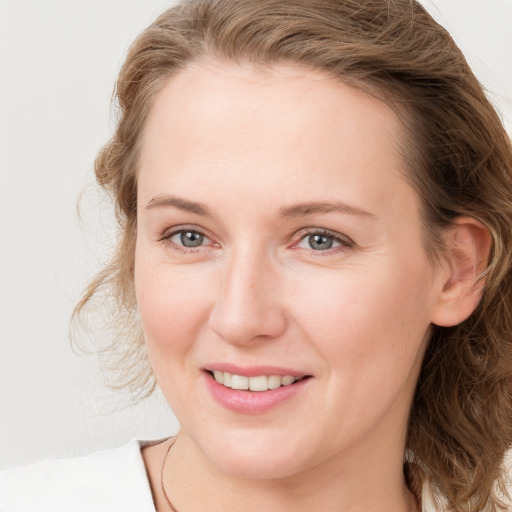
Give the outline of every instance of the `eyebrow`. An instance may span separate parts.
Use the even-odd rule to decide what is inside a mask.
[[[341,202],[308,202],[294,205],[280,209],[279,214],[282,217],[295,217],[321,213],[340,212],[349,214],[376,218],[375,215],[363,209]],[[149,209],[167,207],[174,207],[195,214],[209,217],[213,216],[211,212],[207,206],[201,203],[169,195],[163,196],[157,195],[149,201],[145,209]]]
[[[154,196],[144,208],[149,209],[165,207],[174,207],[182,210],[204,216],[212,216],[210,210],[203,204],[173,196]]]
[[[340,212],[354,215],[370,217],[376,218],[374,214],[360,208],[341,202],[307,202],[280,209],[280,216],[285,217],[294,217],[313,214],[321,213]]]

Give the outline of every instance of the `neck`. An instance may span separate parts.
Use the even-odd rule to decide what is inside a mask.
[[[237,512],[241,509],[251,512],[282,512],[292,510],[299,512],[318,510],[329,512],[371,512],[375,511],[412,512],[418,510],[413,498],[405,485],[402,468],[402,458],[392,456],[395,451],[386,446],[373,447],[364,454],[344,454],[341,461],[339,456],[334,456],[317,466],[284,478],[256,479],[239,478],[219,471],[188,436],[183,431],[169,453],[165,464],[164,483],[165,489],[177,512],[197,512],[207,510],[221,510],[225,512]],[[158,512],[171,510],[161,490],[160,471],[149,471]],[[162,464],[169,445],[169,441],[155,448],[158,452],[153,464],[156,468]]]

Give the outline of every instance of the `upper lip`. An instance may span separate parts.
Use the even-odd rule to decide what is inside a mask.
[[[227,372],[232,374],[250,377],[275,375],[280,376],[292,376],[298,379],[309,375],[296,369],[285,368],[277,366],[261,365],[257,365],[243,366],[226,362],[215,363],[205,366],[204,370],[212,372],[217,371]]]

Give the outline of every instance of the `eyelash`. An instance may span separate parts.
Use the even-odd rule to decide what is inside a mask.
[[[343,251],[354,247],[355,243],[348,237],[326,229],[312,228],[307,228],[296,233],[294,237],[299,234],[300,238],[292,246],[293,249],[301,249],[297,246],[307,237],[316,236],[326,237],[331,239],[340,245],[324,250],[316,250],[312,248],[303,248],[316,256],[323,256],[332,254],[334,252]],[[171,246],[172,249],[186,254],[196,252],[207,246],[201,245],[194,247],[189,247],[170,241],[173,237],[182,233],[189,232],[196,233],[211,241],[211,240],[199,226],[179,226],[163,233],[159,240]],[[219,244],[213,244],[215,247]]]
[[[187,253],[196,252],[201,249],[205,247],[205,245],[201,245],[196,247],[189,247],[182,245],[176,243],[171,240],[174,236],[184,233],[189,232],[196,233],[202,236],[206,239],[210,240],[210,239],[199,226],[190,225],[188,226],[179,226],[170,230],[165,231],[159,239],[160,242],[163,242],[168,245],[174,250],[187,254]]]
[[[298,244],[302,242],[305,239],[312,236],[320,236],[329,238],[340,245],[338,246],[329,248],[325,250],[316,250],[312,248],[307,248],[308,251],[316,256],[327,256],[340,251],[342,252],[355,246],[355,244],[349,237],[326,229],[312,228],[306,228],[306,230],[302,230],[298,233],[300,236],[299,240],[293,244],[293,248],[297,248]]]

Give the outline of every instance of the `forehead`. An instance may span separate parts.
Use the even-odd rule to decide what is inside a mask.
[[[196,193],[222,181],[228,188],[239,190],[250,185],[251,192],[267,193],[273,188],[285,185],[288,194],[303,194],[305,185],[310,195],[325,195],[336,183],[348,201],[359,193],[358,201],[381,201],[392,196],[395,182],[404,175],[404,161],[400,154],[401,125],[394,111],[381,100],[341,82],[323,72],[293,65],[258,67],[251,65],[231,65],[211,62],[192,65],[171,79],[155,98],[144,132],[139,170],[139,194],[161,193],[152,184],[172,189],[181,184]],[[367,183],[366,198],[361,197],[361,185]]]
[[[270,66],[247,64],[239,65],[207,61],[192,64],[170,79],[154,100],[145,132],[154,135],[163,125],[187,128],[194,124],[194,130],[198,135],[194,142],[200,142],[199,135],[212,135],[208,130],[212,123],[221,128],[236,126],[252,133],[255,141],[266,133],[262,128],[286,127],[283,137],[294,130],[308,133],[310,138],[321,132],[318,128],[329,128],[336,129],[332,137],[343,137],[346,132],[378,130],[392,144],[399,142],[400,123],[394,111],[381,100],[341,81],[323,71],[298,65],[285,64]],[[204,127],[206,133],[196,131],[199,127]]]

